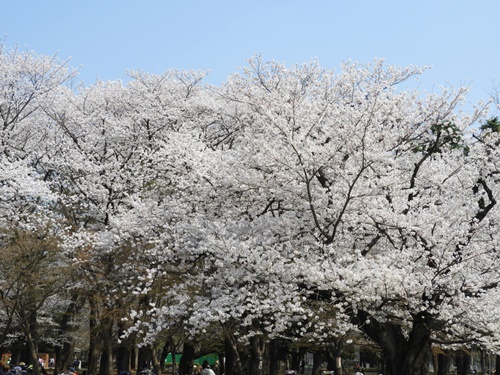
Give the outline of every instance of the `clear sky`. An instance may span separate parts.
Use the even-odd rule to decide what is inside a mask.
[[[60,59],[71,58],[71,66],[80,67],[80,79],[89,85],[96,80],[127,80],[126,69],[138,69],[151,73],[161,73],[169,69],[212,70],[206,82],[217,84],[246,64],[246,59],[260,52],[265,60],[275,60],[291,65],[316,59],[323,68],[338,68],[342,61],[370,62],[375,58],[385,58],[388,64],[433,66],[422,78],[421,88],[428,91],[437,90],[440,85],[471,84],[470,102],[487,99],[494,85],[500,84],[500,0],[246,0],[140,0],[2,0],[0,17],[0,36],[7,47],[19,46],[21,50],[29,49],[41,54],[58,54]]]

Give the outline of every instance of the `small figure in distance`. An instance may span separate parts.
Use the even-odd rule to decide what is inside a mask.
[[[203,369],[201,373],[201,375],[215,375],[215,373],[210,367],[207,360],[204,360],[202,364]]]
[[[357,365],[356,367],[356,371],[355,375],[364,375],[364,373],[360,366],[361,365]]]

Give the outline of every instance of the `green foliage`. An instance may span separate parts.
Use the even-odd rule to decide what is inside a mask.
[[[491,130],[491,132],[499,133],[500,131],[500,122],[498,118],[499,117],[495,117],[490,119],[484,124],[479,128],[483,131],[490,130]]]
[[[431,136],[422,143],[413,148],[413,153],[421,152],[429,154],[439,153],[443,152],[445,146],[450,150],[462,150],[466,157],[471,149],[465,144],[462,131],[452,122],[445,121],[447,122],[438,122],[431,125],[430,130]]]
[[[492,140],[496,139],[496,141],[488,142],[490,148],[498,147],[500,144],[500,140],[498,140],[498,136],[500,133],[500,122],[498,117],[493,117],[480,127],[481,133],[478,139],[484,142],[488,140]],[[495,138],[489,138],[493,136]]]

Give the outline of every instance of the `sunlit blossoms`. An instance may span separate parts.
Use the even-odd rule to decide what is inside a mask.
[[[322,70],[315,62],[289,67],[257,57],[249,60],[246,68],[219,87],[202,84],[204,73],[170,71],[160,76],[132,71],[129,82],[99,82],[89,87],[72,87],[65,84],[70,75],[53,59],[2,51],[0,71],[2,138],[0,165],[0,221],[5,229],[18,226],[31,231],[49,229],[59,249],[53,264],[71,268],[73,274],[58,298],[78,301],[78,308],[89,313],[90,328],[100,333],[90,341],[89,371],[95,374],[99,353],[112,361],[113,350],[139,344],[151,347],[168,335],[198,342],[208,331],[237,356],[239,345],[247,346],[252,356],[262,357],[271,343],[303,340],[317,344],[340,342],[349,334],[361,333],[381,348],[389,373],[417,374],[432,355],[431,347],[453,348],[458,342],[498,352],[500,348],[500,328],[495,310],[500,303],[498,207],[500,172],[500,132],[493,126],[485,127],[487,109],[480,104],[472,114],[459,111],[467,90],[460,88],[431,95],[415,90],[400,90],[398,84],[422,73],[423,69],[393,67],[378,59],[369,65],[344,64],[339,71]],[[5,313],[12,307],[0,304]],[[27,66],[18,70],[18,60]]]

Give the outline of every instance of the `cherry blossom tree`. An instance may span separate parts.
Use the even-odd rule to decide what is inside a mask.
[[[75,72],[69,69],[66,62],[61,62],[55,57],[40,56],[32,52],[21,52],[15,49],[10,50],[0,44],[0,232],[2,267],[0,283],[2,291],[0,300],[2,312],[6,318],[1,336],[2,342],[13,326],[19,327],[25,338],[29,363],[36,364],[38,360],[37,352],[40,341],[37,318],[47,312],[45,305],[48,300],[59,292],[61,287],[66,282],[61,271],[64,266],[57,245],[60,228],[60,217],[54,208],[58,201],[58,194],[50,189],[43,163],[54,155],[55,144],[43,110],[51,95],[75,76]],[[36,366],[35,374],[40,370]]]
[[[0,219],[2,225],[21,225],[30,226],[30,221],[36,226],[36,213],[42,211],[39,201],[53,202],[56,198],[47,185],[45,172],[41,167],[41,161],[51,157],[51,153],[55,148],[50,137],[50,128],[46,127],[43,113],[43,109],[48,97],[63,84],[75,76],[75,72],[68,69],[67,62],[59,62],[56,57],[40,56],[31,52],[23,53],[16,50],[9,50],[0,44],[0,182],[0,204],[2,208]],[[42,222],[47,219],[40,213],[39,218]]]
[[[481,108],[472,116],[458,111],[467,90],[444,89],[442,94],[423,95],[417,90],[397,91],[398,84],[423,72],[415,67],[395,68],[378,61],[368,66],[345,64],[339,74],[321,69],[313,62],[290,70],[277,63],[265,64],[256,57],[243,74],[232,77],[220,93],[232,109],[217,126],[221,134],[211,139],[224,139],[224,134],[230,134],[224,150],[210,152],[211,167],[198,168],[214,191],[203,199],[214,208],[200,222],[206,238],[197,245],[204,248],[207,273],[202,282],[210,292],[194,306],[191,317],[192,322],[238,320],[239,326],[247,326],[248,337],[267,337],[284,331],[286,326],[303,319],[308,322],[300,329],[305,333],[318,315],[316,311],[307,309],[302,301],[314,298],[324,300],[323,307],[335,311],[336,322],[332,327],[340,336],[354,324],[382,347],[389,372],[411,374],[425,372],[432,343],[479,342],[497,349],[498,339],[493,307],[498,301],[498,274],[494,266],[498,260],[498,246],[496,197],[498,193],[498,155],[495,147],[475,140],[469,132],[482,116]],[[495,143],[497,134],[490,134],[488,141]]]
[[[195,154],[198,141],[189,131],[197,117],[191,98],[196,95],[196,86],[204,74],[184,72],[168,72],[162,76],[151,76],[141,72],[130,73],[133,79],[126,87],[119,82],[100,82],[88,88],[82,87],[80,91],[63,90],[46,111],[61,137],[57,156],[45,167],[55,171],[53,185],[62,193],[61,208],[69,225],[64,247],[80,281],[74,285],[74,290],[87,296],[91,312],[91,325],[93,330],[101,333],[91,335],[91,339],[104,338],[101,342],[92,341],[90,364],[94,373],[99,350],[104,352],[100,368],[101,374],[111,373],[111,354],[117,344],[121,348],[129,340],[121,336],[127,325],[123,318],[140,306],[162,302],[148,292],[153,286],[157,293],[160,284],[170,285],[169,277],[162,277],[169,265],[169,253],[177,240],[173,225],[193,203],[181,199],[178,191],[189,187],[183,179],[189,168],[191,157],[186,142],[192,142]]]
[[[160,76],[131,71],[131,82],[101,82],[77,89],[63,84],[74,74],[55,59],[1,49],[0,54],[0,105],[1,125],[0,176],[1,234],[19,227],[28,237],[48,227],[58,250],[54,259],[72,269],[75,279],[60,296],[85,299],[91,330],[90,371],[96,373],[98,354],[102,352],[101,375],[112,374],[112,350],[124,352],[139,343],[154,351],[159,337],[182,326],[189,346],[209,332],[225,342],[229,374],[240,372],[247,355],[249,374],[261,374],[262,359],[276,340],[308,341],[321,345],[340,341],[353,330],[359,330],[381,347],[390,374],[425,374],[433,345],[448,347],[472,344],[498,353],[500,331],[494,308],[500,301],[498,261],[499,136],[495,119],[485,120],[486,109],[481,103],[473,115],[459,111],[467,90],[446,88],[438,95],[402,88],[400,84],[418,77],[426,69],[391,67],[379,59],[368,65],[345,63],[339,72],[322,69],[315,61],[290,68],[276,62],[264,63],[260,56],[249,60],[248,67],[219,87],[201,84],[205,73],[170,71]],[[2,252],[15,247],[8,235],[2,237]],[[128,358],[120,357],[119,370],[127,370]],[[10,316],[9,305],[2,310]]]

